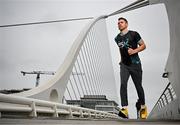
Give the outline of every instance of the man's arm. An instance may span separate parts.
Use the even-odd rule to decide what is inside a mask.
[[[135,49],[129,48],[128,50],[128,54],[131,55],[132,55],[139,52],[143,51],[146,47],[146,46],[143,40],[141,39],[139,43],[138,44],[139,46]]]

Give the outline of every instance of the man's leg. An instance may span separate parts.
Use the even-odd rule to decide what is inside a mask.
[[[130,70],[130,73],[133,81],[135,85],[135,89],[136,88],[139,99],[140,104],[143,105],[145,104],[145,99],[144,90],[142,86],[142,71],[141,64],[133,64]]]
[[[137,116],[143,119],[146,119],[147,117],[147,107],[145,105],[145,97],[144,90],[142,86],[142,71],[141,64],[134,64],[131,69],[130,72],[131,76],[136,88],[138,95],[139,99],[138,102],[140,105],[140,110],[138,112],[140,113],[137,113],[141,116]]]
[[[127,107],[128,105],[127,90],[127,84],[129,76],[130,76],[127,66],[126,66],[123,64],[121,64],[120,69],[121,84],[120,91],[121,98],[121,102],[122,108],[120,110],[118,115],[123,118],[128,118],[128,111]]]
[[[121,85],[120,89],[121,103],[122,108],[124,106],[128,106],[128,102],[127,91],[127,83],[130,75],[126,65],[122,64],[120,66],[120,73]]]

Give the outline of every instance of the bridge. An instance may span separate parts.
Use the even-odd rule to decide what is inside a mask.
[[[48,82],[42,85],[20,93],[14,94],[0,94],[0,124],[37,124],[41,123],[48,124],[120,124],[148,124],[146,123],[155,124],[162,124],[166,123],[173,124],[179,124],[180,114],[180,91],[179,93],[180,85],[180,66],[179,68],[180,61],[179,52],[180,42],[179,44],[180,36],[180,27],[178,24],[180,20],[178,15],[180,4],[179,0],[139,0],[113,13],[93,18],[82,30],[78,36],[74,41],[73,44],[64,61],[55,74]],[[150,113],[147,120],[124,120],[120,118],[115,114],[109,113],[108,112],[73,106],[65,104],[66,100],[77,100],[84,95],[106,95],[109,100],[117,100],[117,93],[112,90],[116,90],[115,85],[109,83],[115,83],[109,47],[106,26],[106,19],[112,16],[146,6],[154,4],[164,4],[166,8],[169,22],[170,36],[170,50],[163,76],[169,80],[169,83],[162,93],[154,107]],[[107,75],[107,72],[112,75]]]

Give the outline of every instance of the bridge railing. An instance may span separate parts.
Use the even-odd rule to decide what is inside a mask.
[[[171,85],[171,83],[169,83],[166,87],[163,92],[159,98],[157,102],[153,108],[149,115],[149,118],[156,118],[163,117],[161,118],[168,117],[170,114],[172,117],[172,114],[173,116],[172,111],[168,110],[172,108],[169,108],[170,104],[174,102],[175,104],[176,100],[177,97],[175,92]]]
[[[64,104],[47,101],[29,98],[11,95],[0,94],[0,118],[3,117],[12,116],[31,117],[39,117],[43,116],[53,117],[57,118],[58,117],[75,118],[118,118],[118,116],[117,115],[101,111],[84,108],[79,107],[75,106],[67,105]]]

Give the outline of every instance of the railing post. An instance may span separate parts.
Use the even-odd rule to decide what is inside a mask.
[[[71,107],[68,108],[70,109],[68,109],[70,114],[69,115],[70,118],[73,118],[73,115]]]
[[[161,100],[164,108],[165,104],[163,98],[161,98]]]
[[[170,93],[171,101],[175,100],[174,99],[171,91],[169,87],[168,89],[169,93]]]
[[[161,99],[160,100],[159,98],[160,108],[163,108],[163,105]]]
[[[79,110],[80,114],[80,118],[83,118],[83,113],[82,109]]]
[[[160,112],[161,105],[159,101],[157,104],[157,108]]]
[[[97,112],[95,112],[95,116],[93,117],[97,118]]]
[[[164,95],[167,105],[169,103],[167,97],[165,93]]]
[[[105,116],[105,114],[103,113],[101,113],[101,118],[104,118]]]
[[[91,118],[91,113],[92,112],[88,111],[88,118]]]
[[[34,101],[32,101],[31,105],[30,103],[32,110],[30,114],[30,116],[35,117],[37,117],[36,106]]]
[[[108,114],[104,114],[104,118],[108,118],[110,116]]]
[[[99,116],[99,113],[96,112],[96,118],[100,117]]]
[[[57,110],[57,106],[55,105],[53,105],[53,108],[54,112],[53,117],[59,117]]]

